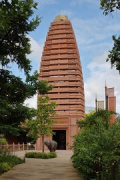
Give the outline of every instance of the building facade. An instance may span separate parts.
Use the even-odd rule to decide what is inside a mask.
[[[57,116],[53,118],[58,122],[51,127],[56,134],[51,137],[46,137],[47,141],[52,139],[58,142],[58,149],[69,149],[73,142],[73,136],[78,133],[79,130],[76,121],[81,119],[84,115],[85,111],[84,98],[84,86],[83,79],[82,70],[79,53],[74,32],[70,21],[67,16],[63,15],[58,15],[55,19],[51,24],[47,35],[46,40],[43,51],[42,56],[40,68],[40,75],[39,79],[47,81],[55,87],[50,91],[49,90],[48,96],[50,97],[51,101],[55,101],[57,105],[56,110]],[[39,138],[37,141],[37,149],[41,148],[41,141]]]
[[[114,94],[114,87],[110,88],[107,88],[107,86],[105,86],[105,96],[106,110],[107,110],[111,111],[116,112],[116,96]],[[113,123],[115,123],[116,116],[117,115],[113,114],[112,113],[110,121],[111,125]]]
[[[116,113],[116,97],[114,91],[114,87],[110,88],[106,88],[108,87],[105,85],[105,102],[104,100],[100,101],[97,100],[97,96],[95,100],[96,111],[101,110],[99,109],[105,110],[103,109],[110,111],[112,111]],[[116,115],[114,114],[112,114],[110,118],[110,124],[115,123]],[[105,109],[104,107],[105,104]]]

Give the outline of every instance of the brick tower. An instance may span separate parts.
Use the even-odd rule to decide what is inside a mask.
[[[78,131],[78,127],[75,122],[84,116],[84,88],[82,70],[78,49],[73,29],[70,21],[67,16],[63,15],[58,15],[55,19],[51,24],[49,29],[43,51],[42,56],[40,71],[40,80],[46,80],[54,86],[53,90],[48,93],[48,95],[52,101],[56,101],[57,105],[56,111],[58,116],[53,118],[59,122],[55,124],[52,129],[56,134],[52,136],[47,139],[55,139],[58,143],[58,149],[68,149],[72,145],[73,137]],[[41,145],[37,143],[39,147]],[[39,140],[36,142],[40,142]]]

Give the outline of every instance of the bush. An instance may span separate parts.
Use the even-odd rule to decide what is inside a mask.
[[[26,153],[25,156],[27,158],[34,158],[36,153],[34,152],[28,152],[30,153]]]
[[[35,152],[29,152],[25,154],[25,157],[28,158],[36,158],[45,159],[56,158],[57,156],[58,155],[54,152],[49,153]]]
[[[0,137],[0,142],[2,145],[6,145],[7,143],[7,141],[4,137]]]
[[[78,169],[81,175],[83,176],[84,180],[94,180],[98,179],[98,172],[101,171],[101,179],[104,180],[110,180],[111,178],[111,168],[113,163],[115,167],[115,180],[120,179],[120,129],[120,125],[119,123],[113,124],[109,124],[109,113],[108,116],[108,120],[107,118],[107,114],[106,110],[104,115],[104,111],[98,111],[100,112],[96,112],[91,115],[86,117],[86,118],[83,122],[79,122],[79,125],[83,127],[80,132],[79,134],[74,137],[74,141],[73,148],[74,152],[72,158],[73,166]]]
[[[50,158],[54,158],[57,157],[57,154],[53,152],[50,153]]]
[[[0,173],[1,173],[5,172],[9,170],[14,166],[18,164],[24,163],[24,160],[23,160],[16,156],[11,154],[8,150],[0,150]]]
[[[8,171],[12,168],[11,167],[8,163],[9,162],[2,162],[4,163],[0,163],[0,172],[3,173]]]

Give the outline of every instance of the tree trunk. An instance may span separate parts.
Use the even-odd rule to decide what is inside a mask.
[[[115,180],[115,164],[113,162],[111,168],[111,172],[112,178],[110,179]]]
[[[42,137],[42,151],[44,154],[44,134]]]

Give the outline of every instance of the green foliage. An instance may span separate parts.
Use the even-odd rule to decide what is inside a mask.
[[[46,97],[39,97],[38,100],[38,109],[36,111],[36,116],[35,120],[31,119],[33,120],[28,120],[26,123],[26,125],[29,129],[28,136],[31,137],[35,138],[36,139],[40,136],[46,135],[48,136],[52,134],[52,130],[51,128],[54,122],[51,118],[56,115],[55,110],[54,110],[56,106],[56,103],[54,102],[52,102],[48,104],[48,103],[50,99],[48,96],[44,96]]]
[[[6,145],[7,143],[7,141],[4,137],[0,137],[0,142],[2,145]]]
[[[45,92],[45,93],[49,90],[51,90],[52,86],[47,84],[49,83],[46,81],[39,81],[38,76],[39,78],[39,74],[36,71],[31,77],[30,75],[28,76],[27,77],[26,83],[22,82],[21,78],[17,77],[13,76],[15,75],[10,74],[10,72],[6,70],[0,70],[0,75],[1,79],[0,84],[0,120],[1,118],[0,125],[0,133],[9,133],[16,134],[17,136],[19,130],[18,125],[19,123],[24,121],[25,119],[29,119],[35,116],[35,112],[34,109],[29,108],[23,105],[24,99],[32,97],[35,93],[36,95],[37,91],[42,94]]]
[[[105,10],[104,11],[104,14],[107,15],[112,12],[116,9],[120,10],[120,0],[100,0],[101,2],[100,1],[101,9]]]
[[[0,63],[2,68],[0,70],[0,134],[8,134],[18,135],[21,130],[20,122],[24,122],[27,119],[32,119],[35,115],[35,110],[27,107],[23,105],[23,104],[26,99],[31,97],[38,92],[41,94],[45,94],[52,89],[52,86],[47,84],[49,83],[45,81],[39,81],[39,75],[36,70],[33,75],[29,75],[32,68],[31,61],[26,56],[31,53],[30,46],[30,38],[28,37],[28,33],[35,30],[39,24],[42,19],[37,17],[31,18],[37,8],[37,3],[32,0],[2,0],[0,3],[0,48],[1,48],[0,53]],[[13,72],[8,70],[12,67],[12,63],[15,63],[18,67],[20,69],[24,70],[26,77],[24,83],[21,78],[16,76],[11,73]]]
[[[89,111],[91,112],[87,114],[84,116],[86,117],[81,120],[77,122],[77,123],[80,128],[84,127],[89,128],[94,126],[95,127],[96,127],[100,124],[104,125],[104,126],[107,130],[110,122],[110,118],[112,114],[116,114],[115,112],[111,111],[100,110],[96,112],[94,111]]]
[[[36,70],[32,76],[31,75],[27,75],[26,82],[27,87],[26,91],[29,92],[28,97],[30,97],[37,93],[38,91],[38,93],[44,95],[45,93],[46,95],[48,91],[52,90],[53,86],[54,85],[49,85],[47,80],[46,82],[45,80],[39,81],[39,75],[37,71]]]
[[[38,83],[37,87],[39,94],[40,94],[44,95],[48,93],[48,91],[49,91],[53,89],[53,85],[49,85],[48,82],[49,81],[40,81],[40,83]]]
[[[106,61],[110,61],[112,67],[116,67],[116,70],[118,70],[120,74],[120,37],[119,35],[117,39],[114,35],[112,38],[113,38],[114,44],[113,49],[110,51],[108,52],[110,52]],[[101,9],[105,10],[104,11],[103,13],[106,15],[107,15],[112,12],[113,12],[117,9],[118,10],[120,10],[120,0],[99,0],[101,1],[100,6],[101,4]]]
[[[38,99],[38,104],[36,112],[36,117],[33,121],[33,119],[29,120],[26,122],[26,126],[28,127],[29,131],[27,135],[32,138],[36,139],[40,136],[42,136],[42,141],[43,151],[44,153],[44,136],[49,136],[53,134],[52,127],[53,124],[55,123],[53,119],[52,121],[52,116],[53,118],[56,114],[55,107],[56,107],[56,103],[54,102],[50,102],[49,103],[50,99],[47,95],[45,96],[40,96]]]
[[[101,111],[95,113],[90,116],[92,117],[88,119],[88,117],[84,120],[84,124],[82,124],[82,129],[79,134],[74,137],[74,142],[73,147],[74,153],[72,157],[72,161],[75,168],[77,168],[82,175],[85,180],[89,180],[98,179],[98,172],[100,164],[102,166],[101,177],[102,180],[107,180],[111,179],[111,167],[113,162],[115,164],[116,178],[120,176],[119,172],[120,168],[120,124],[116,123],[111,125],[107,122],[109,122],[109,118],[110,112],[105,111],[101,110]],[[80,126],[81,128],[81,124],[79,124]]]
[[[27,57],[26,55],[31,53],[30,48],[30,40],[27,35],[29,31],[30,32],[36,29],[40,22],[40,18],[37,17],[30,20],[31,16],[34,14],[34,10],[38,7],[36,2],[35,4],[33,0],[12,0],[10,1],[6,0],[2,0],[0,3],[0,15],[1,19],[0,24],[0,45],[1,49],[0,54],[0,61],[2,66],[6,66],[7,65],[11,62],[13,62],[17,63],[19,68],[24,69],[25,73],[28,74],[31,69],[30,61]]]
[[[11,169],[10,165],[6,162],[2,162],[4,163],[0,163],[0,173],[3,173],[9,171]]]
[[[36,70],[33,75],[29,75],[32,68],[31,61],[26,56],[31,53],[30,46],[30,38],[28,37],[28,33],[35,30],[39,24],[42,19],[37,17],[31,18],[37,8],[37,3],[34,2],[34,0],[2,0],[0,3],[0,19],[1,17],[0,24],[0,62],[1,66],[0,73],[0,133],[4,133],[4,134],[8,133],[16,135],[19,135],[20,128],[19,124],[25,120],[34,117],[34,110],[24,106],[23,104],[26,99],[32,97],[38,91],[46,92],[52,86],[45,86],[46,82],[39,82],[39,75]],[[21,78],[14,75],[12,73],[9,69],[12,67],[12,63],[15,63],[19,69],[24,70],[26,78],[24,83]]]
[[[117,116],[115,121],[116,121],[117,124],[120,124],[120,115],[118,116]]]
[[[114,35],[113,37],[114,45],[112,50],[108,52],[110,52],[110,55],[109,53],[108,57],[106,61],[110,61],[112,67],[116,66],[115,67],[117,68],[115,69],[119,71],[120,74],[120,35],[117,39]]]
[[[12,155],[8,150],[2,150],[1,148],[0,153],[0,173],[1,173],[5,172],[9,170],[14,166],[18,164],[24,163],[24,160],[21,159],[16,156]]]
[[[36,158],[45,159],[56,158],[57,156],[58,155],[54,152],[47,153],[37,152],[29,152],[25,154],[25,157],[28,158]]]

